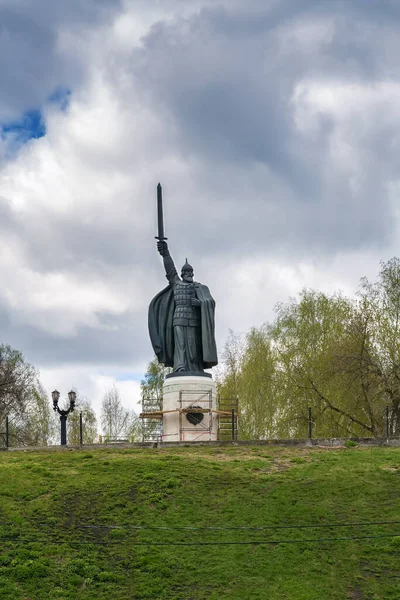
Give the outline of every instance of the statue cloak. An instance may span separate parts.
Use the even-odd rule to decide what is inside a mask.
[[[159,362],[168,367],[173,367],[174,355],[174,332],[173,328],[174,298],[172,286],[170,284],[154,297],[149,306],[148,319],[149,334],[154,351],[158,358]],[[215,338],[215,302],[211,295],[208,287],[195,281],[196,295],[200,302],[201,324],[202,356],[204,368],[208,369],[218,364],[217,352]]]

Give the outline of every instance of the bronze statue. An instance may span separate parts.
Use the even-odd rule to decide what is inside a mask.
[[[173,374],[181,374],[206,375],[203,370],[210,368],[218,363],[215,339],[215,325],[214,320],[215,302],[210,293],[208,287],[193,280],[193,267],[186,261],[182,268],[180,278],[177,272],[164,235],[161,187],[158,183],[158,236],[157,249],[163,258],[164,266],[169,285],[158,294],[152,301],[149,308],[149,331],[152,344],[159,361],[166,366],[173,367]]]

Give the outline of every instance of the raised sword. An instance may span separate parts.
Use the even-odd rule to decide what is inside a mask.
[[[154,238],[160,241],[163,241],[169,239],[164,236],[164,226],[163,215],[162,192],[162,187],[160,183],[158,183],[157,188],[157,204],[158,226],[158,236]]]

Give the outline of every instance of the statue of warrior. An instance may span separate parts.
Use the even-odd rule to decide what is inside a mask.
[[[169,285],[156,296],[152,301],[149,308],[149,331],[152,344],[159,361],[166,366],[172,367],[175,373],[189,373],[198,374],[218,363],[215,339],[215,324],[214,320],[215,302],[210,293],[208,287],[193,280],[193,267],[186,261],[182,268],[180,278],[177,272],[162,231],[162,235],[158,236],[157,248],[163,258],[164,266]]]

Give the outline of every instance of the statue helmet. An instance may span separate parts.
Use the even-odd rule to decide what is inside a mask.
[[[186,257],[186,261],[181,270],[182,273],[186,271],[190,271],[193,272],[194,270],[192,266],[188,263],[187,259]]]

